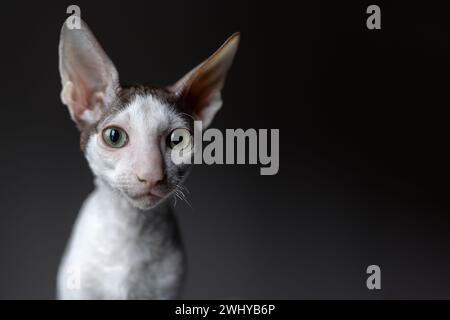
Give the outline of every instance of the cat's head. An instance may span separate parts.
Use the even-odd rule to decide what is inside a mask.
[[[62,81],[61,100],[68,108],[71,116],[81,133],[81,147],[95,176],[122,195],[133,205],[142,209],[150,209],[177,188],[186,173],[187,165],[177,165],[172,161],[171,152],[173,147],[191,148],[193,124],[193,120],[202,120],[204,128],[209,125],[222,104],[221,93],[227,72],[230,67],[238,46],[239,34],[234,34],[210,57],[183,77],[173,85],[161,88],[146,86],[122,86],[119,82],[118,72],[85,23],[83,22],[80,29],[69,29],[65,23],[62,28],[59,49],[59,68]]]

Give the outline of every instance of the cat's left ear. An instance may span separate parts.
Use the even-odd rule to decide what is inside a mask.
[[[80,129],[99,120],[104,109],[109,106],[115,97],[115,91],[119,84],[118,73],[112,62],[103,50],[86,24],[81,20],[81,29],[68,29],[68,23],[64,23],[61,32],[59,47],[59,67],[62,83],[62,87],[61,98],[63,103],[68,106],[72,118]]]
[[[227,73],[232,63],[238,47],[240,37],[240,33],[235,33],[212,55],[206,60],[187,74],[181,79],[169,88],[183,99],[183,105],[187,112],[196,120],[202,120],[204,129],[211,123],[217,111],[221,108],[222,104],[221,91],[223,87]]]

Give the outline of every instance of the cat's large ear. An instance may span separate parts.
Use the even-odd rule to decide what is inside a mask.
[[[221,91],[223,87],[227,73],[232,63],[238,47],[240,35],[239,33],[235,33],[211,56],[206,60],[187,74],[181,79],[169,88],[183,99],[183,105],[187,108],[186,112],[190,114],[195,120],[202,120],[204,129],[210,124],[217,111],[221,108],[222,104]]]
[[[80,129],[99,120],[103,110],[109,106],[115,97],[115,91],[119,84],[118,75],[116,68],[103,50],[86,24],[82,20],[80,29],[68,29],[68,23],[64,23],[61,32],[59,47],[59,69],[62,81],[62,88],[61,97],[62,101],[68,108],[72,118]]]

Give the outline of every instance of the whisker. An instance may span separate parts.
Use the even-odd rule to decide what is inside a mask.
[[[186,202],[191,209],[193,207],[187,199],[187,197],[185,193],[189,193],[189,191],[186,186],[182,185],[184,184],[178,183],[180,184],[175,184],[175,187],[174,192],[180,199],[181,200]]]
[[[177,199],[175,195],[174,197],[174,207],[176,207],[177,201]]]

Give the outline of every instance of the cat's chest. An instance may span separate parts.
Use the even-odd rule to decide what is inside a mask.
[[[123,242],[117,241],[99,254],[103,255],[103,260],[98,266],[100,271],[94,276],[98,279],[102,279],[101,284],[103,294],[113,299],[149,299],[171,297],[176,290],[182,273],[183,259],[181,250],[175,246],[162,250],[161,245],[152,241],[152,239],[135,239],[127,241],[124,237]]]
[[[95,201],[91,197],[81,211],[81,218],[74,233],[72,260],[85,265],[83,277],[88,287],[96,288],[101,298],[114,299],[142,299],[165,298],[173,297],[177,290],[183,271],[183,255],[175,222],[170,213],[166,212],[159,212],[157,217],[152,218],[136,215],[132,212],[116,212],[110,210],[121,210],[120,206],[113,206]]]

